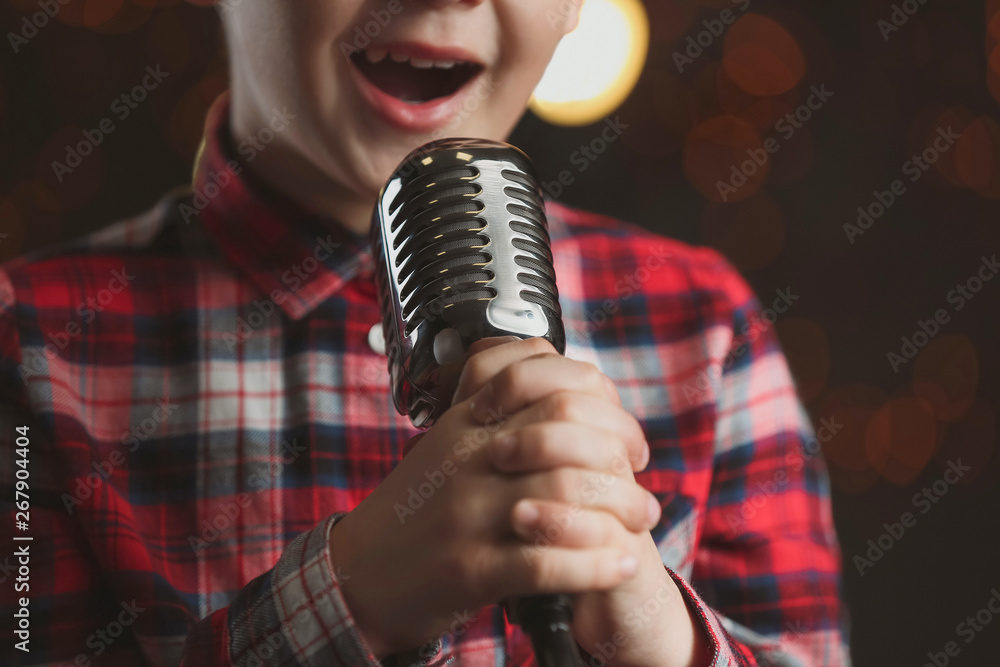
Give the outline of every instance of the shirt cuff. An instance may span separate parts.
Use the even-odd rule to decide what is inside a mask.
[[[749,650],[730,636],[713,610],[703,601],[698,593],[679,575],[669,567],[664,566],[680,591],[692,615],[702,629],[709,644],[709,651],[712,657],[711,667],[751,667],[758,664]]]
[[[231,660],[233,664],[280,664],[349,667],[429,667],[442,660],[442,644],[438,638],[416,649],[385,657],[380,663],[365,640],[348,609],[330,560],[329,535],[332,528],[347,513],[335,513],[314,528],[296,537],[286,548],[273,569],[256,579],[243,589],[231,605],[228,616]]]

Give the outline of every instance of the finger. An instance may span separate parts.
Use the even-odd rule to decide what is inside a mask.
[[[523,540],[530,544],[547,544],[551,546],[576,549],[620,546],[629,543],[631,536],[618,519],[607,512],[555,501],[535,499],[522,499],[513,506],[510,518],[512,530]]]
[[[553,593],[565,593],[569,594],[612,589],[632,577],[637,569],[637,557],[618,548],[574,549],[545,546],[517,545],[494,550],[495,572],[503,572],[504,584],[504,595],[514,597]]]
[[[603,510],[612,514],[630,531],[637,532],[649,531],[658,524],[662,510],[659,501],[656,497],[633,480],[629,480],[617,475],[580,468],[564,467],[548,471],[524,474],[514,479],[507,490],[511,495],[511,505],[524,498],[556,501],[595,510]]]
[[[421,432],[410,438],[405,444],[403,449],[402,456],[405,456],[409,451],[415,447],[418,442],[422,439],[426,432]]]
[[[502,421],[493,439],[499,441],[501,434],[514,433],[530,425],[547,422],[565,422],[578,424],[613,433],[622,441],[633,470],[643,470],[648,463],[650,452],[643,430],[636,419],[619,406],[613,405],[605,399],[571,391],[563,391],[548,395]]]
[[[559,356],[551,344],[545,338],[534,337],[525,339],[513,339],[504,344],[497,344],[490,346],[481,345],[482,341],[478,341],[469,347],[469,355],[460,375],[452,401],[452,405],[462,402],[477,392],[497,373],[511,363],[540,354],[550,354]]]
[[[554,392],[570,390],[605,399],[621,407],[620,398],[611,380],[591,363],[572,360],[559,355],[542,354],[511,363],[497,372],[471,399],[470,409],[474,418],[481,423],[496,415],[510,415]]]
[[[542,422],[515,429],[503,429],[497,432],[487,447],[487,457],[495,469],[501,472],[534,472],[566,466],[585,468],[600,471],[618,471],[614,474],[623,474],[626,469],[634,471],[638,469],[639,461],[630,461],[628,451],[622,439],[608,430],[572,422]],[[625,463],[616,465],[616,460]]]

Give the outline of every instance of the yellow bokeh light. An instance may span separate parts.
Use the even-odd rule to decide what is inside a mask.
[[[578,27],[563,38],[530,101],[528,107],[537,115],[552,124],[574,126],[591,124],[606,116],[622,103],[635,86],[645,61],[649,42],[649,21],[640,0],[586,0],[582,6]]]

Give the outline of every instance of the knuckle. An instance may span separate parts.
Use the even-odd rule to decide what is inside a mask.
[[[568,392],[558,392],[551,395],[547,402],[546,409],[546,413],[551,421],[573,421],[576,414],[574,397]]]
[[[574,502],[581,484],[580,474],[576,468],[561,468],[554,471],[552,478],[552,486],[551,490],[555,499],[564,502]]]
[[[550,549],[543,549],[535,560],[531,569],[531,583],[534,589],[539,590],[552,590],[558,581],[561,569],[559,560]]]
[[[629,511],[630,518],[632,525],[642,526],[647,525],[647,520],[649,509],[648,493],[639,487],[635,486],[631,497]]]
[[[515,363],[508,366],[498,373],[494,380],[494,388],[496,396],[508,396],[518,394],[525,385],[527,381],[527,373],[525,367],[520,363]]]
[[[601,540],[600,544],[604,546],[610,546],[621,543],[625,536],[625,527],[614,517],[604,512],[601,517],[601,521],[602,525],[598,532]]]
[[[471,593],[480,594],[489,589],[491,581],[489,565],[490,560],[489,554],[485,548],[467,549],[463,555],[459,550],[455,550],[447,565],[449,571],[453,573],[462,589]]]
[[[529,429],[529,437],[526,439],[528,443],[528,452],[532,459],[541,460],[548,460],[552,458],[558,445],[558,436],[559,430],[558,425],[551,423],[538,424],[534,429]]]
[[[597,387],[603,387],[605,383],[605,376],[596,365],[590,362],[577,362],[582,364],[583,366],[582,370],[585,380],[589,385]]]
[[[608,445],[608,451],[614,453],[609,466],[611,473],[621,476],[631,471],[632,467],[629,451],[628,442],[620,436],[616,435],[612,435],[611,440]]]
[[[524,343],[530,353],[537,354],[558,354],[552,344],[545,337],[533,337],[525,339]]]

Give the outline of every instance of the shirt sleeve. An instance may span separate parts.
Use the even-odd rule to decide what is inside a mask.
[[[714,657],[712,667],[747,665],[791,667],[848,667],[851,663],[848,647],[849,617],[841,602],[841,555],[832,520],[829,479],[819,442],[799,398],[772,325],[781,308],[788,309],[787,300],[767,312],[737,273],[722,259],[713,271],[727,276],[726,292],[733,305],[731,322],[709,333],[709,363],[697,385],[716,412],[712,477],[693,566],[690,583],[670,571],[705,631]],[[822,436],[831,436],[837,425],[830,423],[819,430]]]
[[[109,664],[124,667],[155,665],[159,667],[301,665],[388,667],[426,667],[451,661],[443,658],[440,640],[377,660],[357,628],[343,598],[329,556],[329,530],[345,513],[334,514],[310,531],[300,534],[286,546],[274,567],[246,585],[229,605],[194,623],[178,638],[178,623],[166,623],[148,603],[165,601],[146,589],[137,590],[127,582],[147,575],[140,560],[122,566],[108,541],[89,539],[71,500],[75,492],[66,471],[71,451],[88,448],[84,437],[56,440],[54,421],[66,418],[41,414],[33,409],[27,382],[38,383],[43,395],[51,387],[45,362],[35,355],[23,360],[14,292],[6,271],[0,267],[0,520],[5,524],[4,534],[31,538],[23,540],[6,539],[0,560],[0,632],[13,665]],[[105,522],[120,521],[126,505],[105,506]],[[62,432],[75,432],[67,421]]]
[[[439,638],[412,650],[377,659],[355,624],[343,596],[330,559],[329,530],[347,513],[336,513],[315,528],[299,535],[285,549],[274,568],[249,583],[228,607],[216,611],[195,625],[188,638],[182,662],[183,667],[205,667],[223,665],[255,665],[357,667],[423,667],[439,663],[446,664],[451,660],[442,660],[442,645]]]

